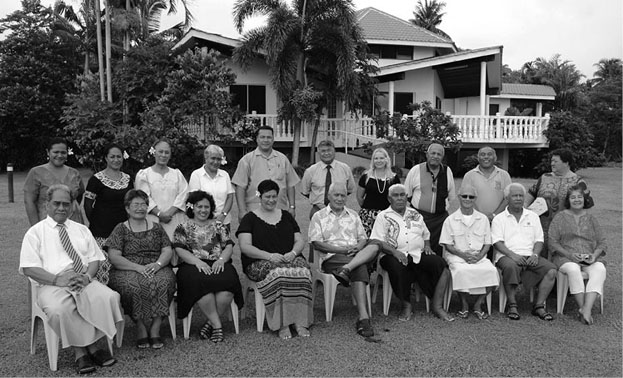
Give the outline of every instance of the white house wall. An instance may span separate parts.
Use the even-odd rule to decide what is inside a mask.
[[[498,104],[499,106],[499,112],[503,115],[504,115],[506,110],[511,106],[511,99],[503,98],[490,98],[490,104]],[[490,115],[494,115],[496,114],[492,114]]]
[[[266,114],[276,114],[278,109],[276,92],[270,83],[270,79],[268,76],[268,67],[264,61],[257,58],[249,67],[247,71],[243,71],[237,64],[230,60],[227,61],[227,65],[236,75],[236,84],[241,85],[262,85],[266,86]]]
[[[415,60],[433,57],[435,56],[435,48],[431,47],[420,47],[418,46],[413,49],[414,51],[413,56],[413,60]]]

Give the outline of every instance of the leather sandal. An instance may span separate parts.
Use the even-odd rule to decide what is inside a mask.
[[[537,316],[542,320],[550,321],[554,320],[553,316],[548,312],[545,309],[545,305],[543,304],[538,304],[540,305],[535,305],[532,310],[532,315]],[[543,310],[541,311],[538,310]]]
[[[109,352],[105,350],[100,349],[95,352],[96,353],[91,354],[92,361],[96,363],[98,365],[104,367],[108,367],[114,365],[117,361]]]
[[[150,343],[148,338],[146,336],[145,338],[141,338],[137,340],[136,345],[138,349],[145,349],[150,347]]]
[[[224,339],[223,333],[223,329],[221,328],[213,328],[210,336],[209,339],[211,342],[216,343],[222,342]]]
[[[159,349],[163,348],[164,345],[160,337],[154,337],[150,339],[151,347],[154,349]]]
[[[76,370],[78,374],[88,374],[94,372],[95,372],[96,368],[93,364],[92,360],[88,354],[86,354],[76,360]]]
[[[203,339],[210,339],[214,329],[210,323],[208,322],[206,322],[200,331],[200,338]]]
[[[457,311],[456,316],[463,319],[467,319],[469,315],[469,311],[465,310],[467,311],[459,310],[461,311]]]
[[[507,306],[507,317],[512,320],[520,320],[520,316],[517,310],[518,307],[516,303],[509,303]]]

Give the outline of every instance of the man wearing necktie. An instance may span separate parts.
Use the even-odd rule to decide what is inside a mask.
[[[49,324],[61,340],[63,349],[70,346],[74,348],[78,374],[92,373],[95,369],[94,363],[101,366],[112,366],[116,361],[107,350],[98,348],[96,342],[103,337],[112,338],[116,333],[116,324],[123,321],[119,294],[97,281],[92,281],[104,256],[87,227],[68,219],[72,201],[70,189],[64,185],[52,185],[47,192],[47,217],[30,228],[24,238],[21,250],[19,271],[36,283],[35,293],[37,303],[47,315]]]
[[[335,148],[333,142],[329,140],[323,140],[318,145],[318,153],[320,157],[320,161],[307,168],[301,182],[301,194],[309,199],[312,206],[309,216],[311,218],[315,212],[325,207],[329,204],[328,194],[329,186],[333,183],[344,183],[347,189],[347,193],[350,194],[354,192],[356,188],[351,168],[345,163],[335,160]]]

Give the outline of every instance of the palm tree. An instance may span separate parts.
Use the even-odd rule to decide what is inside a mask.
[[[282,1],[270,0],[237,0],[234,6],[234,23],[239,32],[242,33],[246,19],[253,16],[267,16],[267,23],[243,34],[242,45],[234,50],[234,60],[244,68],[248,67],[254,58],[262,54],[268,65],[272,85],[275,89],[281,104],[280,112],[287,114],[292,124],[294,134],[292,164],[298,165],[301,125],[301,116],[291,109],[296,108],[290,100],[300,94],[315,90],[313,82],[309,82],[308,76],[311,72],[322,73],[334,79],[337,98],[346,98],[355,95],[360,81],[356,72],[357,50],[365,45],[360,29],[357,24],[351,0],[293,0],[291,6]]]
[[[410,19],[409,21],[414,24],[450,40],[451,40],[450,36],[437,27],[442,22],[442,18],[446,13],[442,11],[446,7],[446,2],[435,0],[423,0],[425,1],[419,0],[413,13],[415,19]]]
[[[557,95],[556,96],[555,104],[558,109],[569,110],[577,105],[578,95],[581,90],[580,80],[584,77],[572,62],[568,60],[562,60],[560,54],[555,54],[548,60],[539,56],[535,61],[525,63],[522,69],[522,76],[526,83],[550,85],[555,91]]]
[[[611,79],[618,80],[620,81],[622,76],[622,63],[621,59],[617,58],[612,58],[608,59],[604,58],[600,59],[598,63],[593,65],[597,67],[597,71],[593,74],[594,78],[592,82],[595,85],[605,82]]]

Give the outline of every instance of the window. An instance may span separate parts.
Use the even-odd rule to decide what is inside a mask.
[[[381,59],[411,60],[413,59],[413,47],[411,46],[380,45],[369,44],[370,53],[376,58]]]
[[[437,96],[436,95],[435,102],[435,109],[441,110],[442,104],[442,103],[441,99]]]
[[[414,102],[415,93],[409,92],[394,92],[394,112],[398,112],[402,114],[412,114],[412,110],[408,106]],[[379,97],[377,97],[378,104],[381,109],[379,110],[385,110],[389,111],[389,93],[385,92],[381,92]]]
[[[500,105],[498,104],[490,104],[489,107],[489,115],[494,116],[500,111]]]
[[[266,87],[261,85],[232,85],[230,88],[230,93],[232,96],[232,105],[234,106],[238,105],[243,112],[250,114],[254,111],[258,114],[266,114]]]

